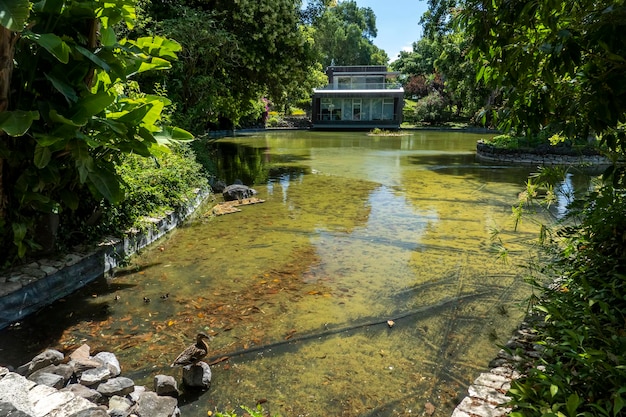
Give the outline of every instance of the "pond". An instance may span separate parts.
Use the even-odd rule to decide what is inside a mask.
[[[511,211],[531,169],[483,165],[475,161],[475,142],[487,135],[455,132],[412,131],[403,136],[369,136],[364,132],[289,131],[248,134],[218,140],[210,147],[220,177],[231,183],[237,178],[254,187],[263,203],[242,207],[242,212],[216,217],[210,211],[219,200],[208,202],[193,219],[141,255],[132,258],[128,266],[72,295],[2,333],[0,345],[3,357],[19,365],[47,346],[67,352],[85,342],[96,350],[112,350],[122,362],[124,375],[151,387],[154,375],[164,372],[181,380],[181,370],[168,365],[200,330],[212,335],[213,384],[207,392],[184,392],[179,401],[184,416],[207,416],[206,412],[260,404],[271,413],[286,416],[420,416],[426,408],[436,416],[449,415],[475,377],[484,370],[522,318],[531,288],[524,282],[525,266],[534,259],[531,243],[537,235],[536,223],[524,220],[515,231]],[[570,175],[563,187],[588,188],[588,177]],[[501,243],[509,249],[507,261],[498,256]],[[561,214],[567,201],[559,201],[553,213]]]

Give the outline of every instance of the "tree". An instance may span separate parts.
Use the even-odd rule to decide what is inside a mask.
[[[349,0],[330,6],[314,24],[315,30],[314,34],[315,44],[320,56],[320,61],[324,67],[330,66],[333,62],[337,65],[386,65],[389,59],[386,53],[373,44],[373,39],[377,36],[376,19],[373,9],[358,7],[356,1]]]
[[[166,78],[146,80],[166,87],[180,112],[175,117],[187,128],[200,134],[222,122],[228,127],[232,127],[245,117],[259,117],[262,113],[258,106],[261,98],[266,97],[278,105],[298,98],[305,89],[308,93],[319,79],[315,52],[310,28],[302,22],[301,2],[297,0],[242,0],[237,2],[217,0],[201,1],[188,0],[181,2],[153,2],[145,1],[142,14],[145,24],[138,33],[158,33],[177,40],[183,45],[183,52],[175,70],[166,74]]]
[[[161,122],[162,111],[170,102],[163,96],[141,94],[138,90],[128,88],[131,77],[146,71],[169,68],[181,46],[161,37],[146,37],[135,40],[117,39],[114,27],[119,24],[131,26],[135,18],[132,0],[114,0],[102,3],[50,1],[34,3],[25,0],[16,0],[5,5],[0,17],[0,52],[4,58],[0,81],[0,166],[2,170],[0,190],[1,211],[0,226],[2,238],[0,245],[8,260],[13,253],[23,257],[28,250],[50,245],[38,238],[55,233],[42,233],[51,218],[80,211],[93,212],[104,198],[113,204],[123,198],[115,165],[121,153],[133,153],[148,157],[174,139],[192,139],[190,134]]]
[[[472,36],[472,57],[480,66],[478,77],[488,84],[502,89],[506,102],[500,118],[503,127],[533,134],[547,127],[568,137],[580,136],[586,138],[589,133],[604,134],[616,129],[626,121],[626,39],[624,32],[626,25],[626,8],[623,1],[525,1],[495,2],[479,0],[467,0],[460,16],[460,22]],[[620,146],[626,145],[625,139],[620,139]]]

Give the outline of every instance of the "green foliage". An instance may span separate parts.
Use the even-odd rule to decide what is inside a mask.
[[[412,52],[401,51],[399,59],[392,63],[392,68],[406,75],[404,86],[407,97],[424,97],[436,90],[443,96],[449,105],[454,105],[456,112],[455,117],[463,116],[471,117],[476,114],[487,98],[489,91],[482,86],[476,84],[476,71],[472,62],[467,59],[467,50],[468,44],[467,37],[462,31],[458,30],[430,38],[425,37],[414,43]],[[446,117],[452,116],[450,111]]]
[[[347,0],[332,5],[315,21],[313,37],[323,67],[330,66],[333,61],[335,65],[386,65],[390,59],[385,52],[374,45],[372,40],[377,36],[376,17],[372,9],[368,7],[358,7],[357,2],[353,0]]]
[[[480,0],[466,0],[459,21],[473,37],[471,57],[479,66],[478,79],[500,90],[504,101],[498,113],[501,130],[536,133],[549,125],[553,131],[563,132],[566,137],[586,136],[590,133],[600,133],[626,122],[626,60],[626,44],[623,34],[626,27],[626,9],[624,1],[594,1],[496,2]]]
[[[606,185],[572,206],[568,222],[546,237],[544,248],[554,260],[543,269],[554,280],[549,290],[542,289],[543,294],[536,308],[545,318],[545,323],[538,327],[540,344],[544,347],[543,356],[535,366],[525,371],[526,375],[513,383],[510,392],[515,416],[539,416],[549,414],[572,416],[622,416],[626,397],[626,336],[624,330],[626,279],[626,225],[623,220],[626,215],[626,199],[623,192]]]
[[[125,196],[115,169],[121,155],[127,153],[149,156],[164,146],[181,139],[188,140],[192,138],[190,134],[180,129],[167,126],[161,121],[164,108],[171,103],[167,98],[155,95],[131,94],[126,83],[135,75],[149,71],[167,69],[180,50],[179,43],[159,37],[144,37],[133,40],[117,39],[114,28],[120,25],[132,26],[134,19],[133,0],[115,0],[93,5],[80,2],[15,2],[16,8],[9,8],[11,19],[2,21],[6,28],[20,33],[13,36],[10,60],[14,65],[10,79],[4,71],[0,85],[10,85],[11,97],[0,97],[7,106],[0,116],[0,158],[5,163],[0,202],[6,203],[3,221],[12,228],[2,231],[0,246],[9,259],[16,250],[19,257],[38,247],[36,229],[39,222],[50,214],[67,215],[78,209],[98,206],[103,198],[111,203],[120,202]],[[23,16],[21,5],[31,6],[30,14]]]
[[[125,155],[117,167],[117,172],[122,178],[125,198],[121,203],[114,206],[106,204],[102,218],[93,230],[94,236],[98,237],[109,234],[119,235],[132,228],[142,228],[146,226],[145,217],[160,217],[169,212],[181,209],[196,196],[198,190],[208,189],[208,181],[200,165],[194,161],[194,155],[188,146],[182,144],[174,147],[171,152],[165,153],[153,158],[145,158],[135,155]]]
[[[266,98],[280,106],[308,96],[313,87],[322,85],[323,74],[316,58],[311,29],[301,23],[299,3],[291,0],[244,0],[236,2],[216,0],[204,2],[191,1],[175,2],[153,2],[145,0],[141,12],[142,20],[147,23],[135,29],[140,35],[157,33],[179,41],[183,47],[180,59],[164,77],[144,77],[144,83],[165,86],[178,111],[172,116],[175,122],[199,135],[210,129],[226,129],[245,124],[257,125],[264,111],[259,105],[261,99]]]
[[[446,111],[447,104],[443,96],[439,92],[435,91],[427,96],[417,101],[414,112],[416,120],[428,123],[438,123],[449,119],[449,115]]]

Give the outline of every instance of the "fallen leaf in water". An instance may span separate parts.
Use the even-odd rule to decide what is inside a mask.
[[[167,323],[168,326],[172,326],[175,322],[173,320],[169,320]]]
[[[200,312],[197,314],[197,317],[202,319],[205,316],[204,313]]]
[[[320,293],[319,291],[313,290],[312,291],[308,291],[308,294],[311,295],[319,295]]]
[[[425,405],[425,414],[429,416],[433,415],[435,411],[435,407],[432,403],[428,402]]]

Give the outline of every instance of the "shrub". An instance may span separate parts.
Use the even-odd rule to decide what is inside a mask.
[[[266,122],[266,126],[271,127],[277,127],[279,126],[281,122],[278,116],[276,115],[270,115]]]
[[[568,222],[552,234],[547,234],[544,249],[553,260],[543,268],[553,282],[548,289],[541,287],[542,293],[535,308],[545,316],[545,325],[538,326],[539,344],[544,346],[543,356],[529,369],[523,370],[525,376],[514,382],[509,392],[514,410],[511,416],[621,416],[626,402],[626,334],[624,323],[626,312],[626,224],[623,220],[626,216],[626,196],[623,191],[606,186],[571,205]]]
[[[194,198],[198,189],[208,188],[208,180],[200,165],[195,160],[195,156],[188,145],[182,144],[173,147],[171,152],[164,153],[154,158],[147,158],[131,154],[123,156],[117,166],[118,173],[122,176],[125,199],[118,204],[112,205],[102,201],[98,209],[92,213],[77,213],[62,224],[62,231],[59,235],[61,247],[88,241],[94,241],[108,235],[120,236],[131,228],[144,228],[146,224],[145,217],[160,217],[168,211],[180,209]]]
[[[447,103],[443,97],[439,92],[435,91],[427,96],[417,101],[415,108],[415,116],[418,121],[422,121],[428,123],[439,123],[449,119],[450,115],[446,108]]]

